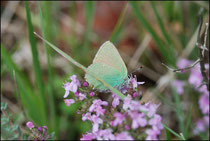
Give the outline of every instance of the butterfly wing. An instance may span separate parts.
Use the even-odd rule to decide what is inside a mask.
[[[113,44],[109,41],[107,41],[101,46],[94,59],[92,64],[88,67],[88,71],[90,71],[109,84],[114,87],[117,86],[121,85],[126,77],[127,77],[127,69],[124,62],[121,57],[119,53]],[[86,78],[88,82],[96,88],[102,90],[106,90],[107,88],[102,84],[98,81],[96,80],[92,77],[87,74],[86,74],[85,78]]]
[[[127,76],[124,76],[117,70],[116,69],[105,64],[99,63],[95,63],[97,64],[92,64],[88,67],[88,71],[89,71],[95,74],[96,76],[104,81],[114,87],[117,86],[121,85],[123,83],[124,79]],[[94,86],[94,88],[101,90],[105,90],[109,89],[107,88],[101,83],[91,76],[87,74],[86,75],[85,77],[86,79],[90,84]]]

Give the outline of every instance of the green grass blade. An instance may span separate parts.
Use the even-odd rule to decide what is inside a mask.
[[[186,139],[189,137],[189,131],[191,123],[192,107],[193,106],[191,106],[188,116],[186,120],[188,121],[186,121],[187,123],[185,129],[184,135]]]
[[[71,57],[61,50],[46,40],[41,37],[41,36],[34,32],[35,36],[36,35],[45,42],[52,48],[56,51],[61,55],[64,57],[73,64],[84,71],[85,72],[96,79],[96,80],[100,82],[105,86],[110,89],[113,93],[117,94],[120,98],[124,99],[125,98],[125,94],[124,96],[121,92],[114,88],[110,85],[105,82],[96,76],[92,73],[87,70],[87,68],[77,62]]]
[[[167,140],[171,140],[171,135],[170,131],[165,128],[163,129],[165,129],[166,137]]]
[[[176,112],[177,117],[179,122],[179,131],[182,133],[184,133],[185,128],[184,127],[185,123],[184,125],[184,115],[181,105],[180,97],[179,97],[178,93],[177,93],[175,88],[173,87],[172,86],[173,95],[175,100]]]
[[[25,7],[27,19],[28,31],[30,43],[32,52],[33,62],[33,66],[35,75],[35,79],[37,87],[39,91],[39,93],[42,97],[43,101],[44,104],[45,98],[44,92],[45,93],[43,80],[42,78],[42,74],[40,65],[38,57],[38,54],[36,41],[33,33],[33,29],[30,13],[29,8],[28,1],[25,1]]]
[[[139,21],[142,23],[146,30],[150,33],[156,44],[162,55],[167,63],[172,65],[175,66],[175,61],[173,60],[175,60],[171,55],[169,51],[169,50],[166,49],[163,44],[161,40],[155,32],[147,21],[139,10],[137,6],[138,4],[136,2],[130,1],[130,4]]]
[[[3,62],[7,67],[11,76],[13,76],[13,71],[15,71],[16,80],[19,92],[20,92],[20,96],[22,104],[27,116],[35,122],[35,123],[40,124],[46,124],[46,116],[43,103],[41,99],[40,95],[35,95],[35,93],[33,93],[32,87],[30,82],[24,74],[24,73],[20,71],[13,61],[10,54],[9,54],[3,46],[1,43],[1,53]]]
[[[123,20],[125,16],[128,6],[127,2],[119,18],[119,20],[118,20],[113,32],[110,39],[111,42],[116,43],[117,41],[117,39],[119,35],[122,28],[121,28]]]
[[[171,43],[171,39],[167,33],[164,27],[164,25],[160,16],[157,10],[153,1],[151,1],[151,4],[155,15],[157,19],[157,21],[162,33],[166,40],[169,46]]]
[[[53,131],[55,131],[57,138],[58,136],[58,128],[56,128],[57,124],[57,121],[56,112],[54,99],[53,82],[52,69],[50,59],[50,53],[48,47],[48,46],[44,41],[44,45],[46,53],[47,59],[48,75],[48,82],[47,80],[48,88],[49,104],[50,112],[49,116],[51,125],[52,125]],[[44,38],[49,39],[51,39],[50,38],[46,32],[47,31],[51,31],[51,27],[48,22],[48,20],[50,18],[46,18],[52,16],[48,13],[50,12],[45,13],[45,19],[43,18],[41,6],[39,1],[38,3],[38,7],[40,18],[42,34]],[[49,11],[49,8],[48,9]]]
[[[164,126],[165,130],[167,130],[171,133],[177,137],[182,140],[186,140],[184,138],[171,129],[164,124],[161,124]]]
[[[90,51],[90,42],[92,35],[91,37],[92,31],[92,27],[94,15],[95,7],[95,2],[93,1],[88,1],[84,2],[85,17],[86,23],[84,35],[84,42],[79,46],[82,47],[78,50],[77,50],[76,54],[78,54],[78,53],[82,56],[84,57],[79,57],[80,62],[85,64],[86,63],[87,63],[88,54],[86,53]]]

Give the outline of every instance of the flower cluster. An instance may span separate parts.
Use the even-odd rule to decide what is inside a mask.
[[[201,94],[199,98],[199,106],[202,113],[204,115],[203,118],[198,119],[198,120],[196,123],[196,127],[194,131],[195,134],[206,131],[209,127],[209,92],[207,89],[206,85],[202,85],[203,79],[200,69],[200,65],[199,63],[190,69],[190,75],[189,73],[188,83],[190,84]],[[178,94],[183,94],[184,90],[185,83],[183,81],[179,80],[175,80],[173,83],[175,87],[176,85],[177,91]],[[180,68],[184,68],[188,66],[193,63],[193,62],[186,59],[182,59],[178,61],[177,66]],[[208,69],[209,71],[209,65],[207,64],[205,64],[206,73],[209,80],[209,74]]]
[[[33,140],[31,139],[36,140],[52,140],[54,137],[54,133],[53,133],[49,135],[47,133],[47,128],[48,130],[47,126],[37,127],[34,126],[33,122],[29,121],[26,123],[26,126],[30,129],[31,133],[29,137],[28,136],[28,140]]]
[[[162,120],[161,116],[156,113],[157,109],[159,105],[154,104],[150,103],[141,104],[139,101],[142,96],[138,89],[138,85],[144,84],[144,82],[137,82],[136,75],[128,80],[128,85],[127,85],[119,90],[126,96],[123,100],[117,94],[111,93],[112,97],[110,101],[104,101],[98,98],[98,94],[97,90],[93,91],[91,86],[89,86],[88,82],[81,82],[77,79],[76,75],[70,76],[70,82],[67,82],[63,85],[66,91],[64,97],[65,98],[64,103],[68,106],[76,102],[82,102],[81,108],[77,111],[82,115],[82,121],[90,121],[92,124],[92,130],[82,135],[81,140],[94,140],[92,139],[101,140],[131,140],[138,139],[157,140],[160,134],[163,127],[161,122]],[[73,94],[74,98],[72,99],[67,99],[70,92]]]

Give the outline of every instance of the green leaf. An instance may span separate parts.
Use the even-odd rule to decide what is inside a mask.
[[[37,87],[39,91],[39,93],[42,97],[43,101],[44,104],[45,98],[44,92],[45,93],[43,80],[42,77],[42,73],[38,57],[38,54],[36,41],[33,33],[33,29],[30,13],[29,8],[28,1],[25,1],[25,6],[27,19],[28,31],[29,37],[31,48],[33,60],[33,65],[35,76],[35,80]]]

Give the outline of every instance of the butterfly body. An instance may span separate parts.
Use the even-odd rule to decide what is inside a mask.
[[[109,41],[107,41],[101,46],[96,55],[94,59],[92,64],[87,68],[88,70],[89,71],[93,73],[98,77],[107,83],[116,88],[117,88],[123,85],[124,84],[127,77],[127,69],[124,62],[121,57],[119,53],[113,44]],[[109,89],[90,75],[86,74],[85,77],[89,84],[94,86],[94,88],[99,90],[101,91],[105,91]]]

